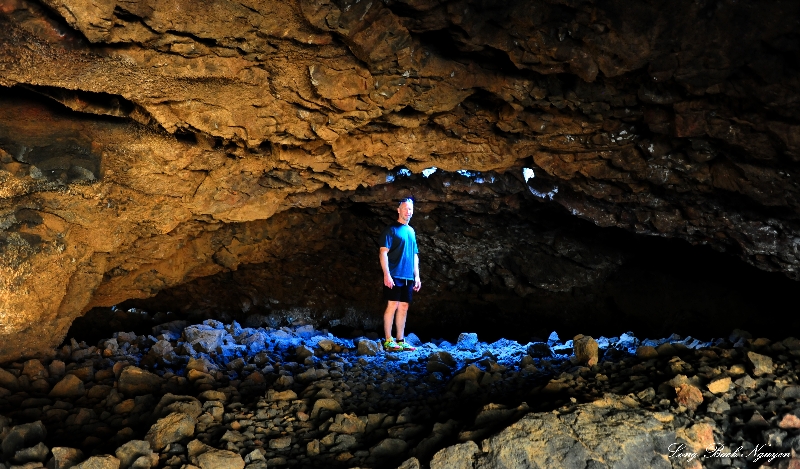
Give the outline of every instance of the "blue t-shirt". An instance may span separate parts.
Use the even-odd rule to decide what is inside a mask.
[[[419,253],[414,229],[407,225],[397,222],[395,222],[384,230],[380,238],[381,246],[389,249],[388,254],[389,267],[390,275],[395,278],[414,280],[414,255]]]

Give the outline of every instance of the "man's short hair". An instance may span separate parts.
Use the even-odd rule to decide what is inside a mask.
[[[415,203],[415,200],[413,196],[410,196],[400,199],[398,206],[406,202],[409,202],[413,204]]]

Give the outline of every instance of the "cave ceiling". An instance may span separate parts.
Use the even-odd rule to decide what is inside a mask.
[[[420,204],[452,204],[476,214],[518,210],[522,199],[550,206],[596,225],[712,246],[763,270],[798,279],[799,254],[797,162],[800,157],[799,4],[792,1],[738,2],[734,0],[622,1],[354,1],[96,0],[0,1],[0,318],[0,361],[42,353],[60,342],[72,321],[93,307],[114,305],[131,298],[147,298],[176,285],[267,260],[271,230],[290,222],[268,221],[277,214],[338,202],[385,205],[403,192],[389,182],[404,168],[416,175],[434,166],[446,175],[465,170],[491,177],[491,183],[446,186],[427,181],[414,188]]]

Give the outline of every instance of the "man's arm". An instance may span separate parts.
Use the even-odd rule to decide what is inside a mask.
[[[415,280],[414,287],[414,291],[419,291],[421,288],[421,284],[419,272],[419,258],[418,254],[414,254],[414,276]]]
[[[394,283],[389,271],[389,267],[388,254],[389,248],[385,247],[381,247],[379,253],[379,258],[381,266],[383,271],[384,279],[384,285],[389,288],[394,288]]]

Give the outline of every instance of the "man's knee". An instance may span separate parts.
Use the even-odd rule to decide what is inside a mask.
[[[410,303],[404,302],[398,302],[398,306],[397,307],[399,311],[405,312],[408,310],[409,304]]]

